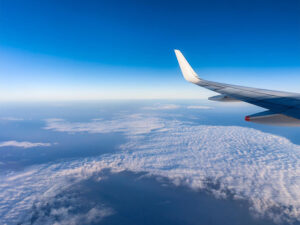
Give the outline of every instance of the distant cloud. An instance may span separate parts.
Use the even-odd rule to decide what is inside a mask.
[[[148,110],[170,110],[182,108],[193,109],[210,109],[214,108],[209,106],[195,105],[185,106],[181,105],[169,104],[164,105],[158,104],[160,105],[148,106],[144,107],[141,109]]]
[[[147,106],[142,108],[142,109],[147,110],[171,110],[180,108],[180,106],[179,105],[171,104],[167,104],[165,105],[161,105]]]
[[[188,108],[186,109],[211,109],[214,107],[207,106],[195,105],[191,105],[186,107]]]
[[[52,145],[49,143],[41,143],[37,142],[37,143],[25,141],[21,142],[13,140],[11,141],[0,142],[0,147],[19,147],[24,148],[41,147],[48,147]]]
[[[23,118],[11,117],[1,117],[0,120],[9,121],[23,121],[24,119]]]
[[[76,133],[77,132],[101,133],[120,132],[124,132],[129,135],[139,134],[143,134],[151,132],[153,130],[158,129],[164,126],[164,121],[156,117],[147,116],[147,118],[141,114],[135,114],[128,116],[122,116],[116,119],[110,120],[95,119],[89,122],[69,122],[62,119],[46,119],[46,126],[43,128],[47,130],[52,130],[62,132]]]
[[[86,123],[73,123],[62,120],[47,121],[48,129],[64,132],[102,132],[111,125],[110,132],[123,130],[127,136],[127,142],[119,147],[124,151],[114,154],[108,154],[83,160],[79,160],[36,166],[22,172],[13,172],[8,176],[0,175],[0,224],[17,222],[29,213],[34,202],[52,199],[63,191],[71,187],[77,182],[93,177],[102,180],[98,173],[107,167],[114,172],[129,170],[135,172],[146,172],[150,175],[167,177],[176,185],[186,185],[195,190],[202,189],[208,190],[218,198],[227,198],[227,192],[231,193],[234,199],[243,199],[249,202],[249,210],[256,215],[268,216],[275,221],[300,221],[300,146],[293,144],[285,138],[261,132],[257,130],[233,126],[220,126],[192,125],[172,120],[167,120],[138,114],[121,117],[107,122],[100,120],[93,121]],[[61,208],[59,214],[63,213],[65,209]],[[101,210],[101,207],[93,211]],[[79,221],[82,215],[78,215]],[[208,185],[212,183],[217,185]]]

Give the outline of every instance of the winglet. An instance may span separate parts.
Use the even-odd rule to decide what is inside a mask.
[[[186,80],[192,83],[196,83],[200,81],[200,79],[193,69],[192,68],[185,58],[179,50],[175,50],[175,53],[180,67],[183,75]]]

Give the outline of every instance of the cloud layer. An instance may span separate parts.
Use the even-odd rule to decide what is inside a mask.
[[[11,117],[0,117],[0,120],[9,121],[23,121],[24,119],[23,118]]]
[[[183,107],[182,105],[168,104],[158,104],[156,105],[143,107],[142,109],[147,110],[170,110],[182,108],[193,109],[211,109],[213,108],[209,106],[195,105],[185,106]]]
[[[195,190],[202,189],[208,190],[218,198],[227,198],[229,193],[235,199],[249,200],[251,212],[257,215],[270,217],[276,221],[300,221],[300,146],[293,144],[287,139],[248,128],[224,126],[212,126],[194,125],[143,115],[131,115],[109,121],[97,120],[84,123],[73,123],[62,120],[48,120],[46,129],[62,132],[89,132],[93,133],[122,132],[127,136],[127,142],[119,148],[124,151],[119,153],[49,165],[41,165],[20,173],[13,173],[0,177],[2,181],[0,185],[0,217],[3,223],[10,221],[18,221],[29,211],[35,201],[43,199],[51,199],[63,190],[67,189],[75,183],[91,177],[97,177],[101,179],[99,172],[106,168],[110,168],[113,172],[128,170],[136,172],[146,172],[150,175],[167,177],[177,185],[186,185]]]
[[[251,206],[250,210],[257,215],[266,215],[278,222],[283,219],[290,220],[300,220],[300,147],[293,144],[284,138],[264,133],[253,129],[237,127],[205,126],[193,126],[179,125],[170,123],[169,129],[151,134],[151,138],[142,139],[133,139],[121,147],[131,153],[125,153],[121,156],[123,167],[132,171],[146,171],[154,175],[158,175],[170,178],[176,184],[184,184],[194,189],[209,189],[217,197],[226,198],[229,191],[235,199],[244,199],[250,202]],[[214,188],[210,188],[213,183]]]
[[[128,116],[121,116],[115,119],[110,120],[96,119],[89,122],[69,122],[62,119],[50,119],[46,120],[46,125],[43,129],[50,130],[72,133],[77,132],[102,133],[119,132],[123,132],[129,135],[144,134],[148,133],[153,130],[163,127],[165,122],[161,119],[156,117],[148,116],[145,117],[143,114],[133,114]]]
[[[45,143],[35,142],[37,143],[25,141],[21,142],[13,140],[11,141],[0,142],[0,147],[16,147],[25,148],[42,147],[48,147],[52,145],[49,143]]]
[[[195,105],[191,105],[186,107],[189,109],[212,109],[212,107],[208,106]]]
[[[171,104],[167,104],[163,105],[164,104],[158,104],[160,105],[156,105],[143,107],[144,110],[171,110],[180,108],[180,105]]]

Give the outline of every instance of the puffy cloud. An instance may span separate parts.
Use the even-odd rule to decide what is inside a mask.
[[[69,132],[76,132],[81,131],[102,133],[105,127],[111,131],[124,131],[127,136],[127,142],[120,147],[123,151],[119,153],[61,163],[44,165],[31,168],[24,172],[16,172],[0,177],[0,217],[3,223],[10,221],[17,221],[29,212],[36,199],[51,199],[63,190],[70,188],[74,183],[93,177],[100,179],[99,172],[106,168],[110,168],[114,172],[128,170],[136,172],[146,172],[150,175],[166,177],[173,181],[174,185],[186,185],[193,189],[204,189],[209,190],[218,198],[228,198],[228,193],[235,199],[243,199],[248,201],[252,212],[257,215],[268,216],[276,221],[300,221],[300,146],[294,144],[285,138],[261,132],[253,129],[231,126],[210,126],[185,124],[177,121],[164,120],[159,118],[134,115],[127,118],[123,117],[112,121],[93,121],[86,123],[72,123],[61,120],[47,121],[47,129]],[[97,126],[102,126],[98,130]]]
[[[120,156],[122,167],[132,171],[145,171],[150,174],[167,177],[174,181],[174,184],[184,184],[194,189],[210,189],[218,197],[226,197],[228,192],[236,199],[244,199],[249,201],[251,211],[258,215],[266,215],[277,221],[284,219],[289,220],[300,220],[300,146],[292,144],[289,140],[281,137],[261,132],[253,129],[238,127],[204,126],[173,125],[170,121],[168,130],[159,131],[144,139],[133,139],[121,147],[129,152]]]
[[[0,142],[0,147],[18,147],[25,148],[42,147],[48,147],[52,145],[49,143],[45,143],[35,142],[37,143],[25,141],[21,142],[13,140],[12,141],[8,141]]]

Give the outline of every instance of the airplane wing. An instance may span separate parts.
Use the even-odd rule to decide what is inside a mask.
[[[209,98],[211,100],[222,101],[226,102],[231,101],[242,101],[267,109],[267,111],[244,117],[246,121],[268,124],[288,126],[300,126],[300,94],[294,93],[253,88],[208,81],[200,78],[192,68],[179,50],[174,50],[183,75],[186,80],[197,85],[221,94],[220,95]]]

